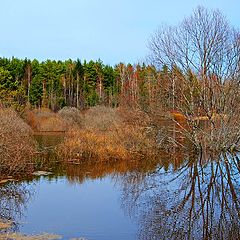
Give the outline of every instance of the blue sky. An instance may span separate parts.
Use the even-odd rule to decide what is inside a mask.
[[[144,59],[148,52],[146,45],[150,36],[161,23],[176,24],[185,17],[190,15],[193,9],[200,5],[210,8],[218,8],[226,15],[228,19],[235,27],[239,27],[240,23],[240,0],[174,0],[75,0],[0,0],[0,56],[9,57],[13,56],[21,58],[36,58],[40,60],[51,59],[60,59],[62,60],[70,58],[74,59],[78,58],[82,59],[93,60],[101,59],[106,63],[114,65],[119,62],[131,63],[135,63]]]

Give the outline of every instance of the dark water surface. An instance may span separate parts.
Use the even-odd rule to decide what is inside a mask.
[[[49,167],[54,174],[44,177],[38,177],[32,180],[15,183],[10,183],[0,188],[0,218],[11,219],[16,223],[11,231],[18,231],[28,234],[34,234],[46,232],[62,235],[64,239],[81,238],[94,240],[171,239],[240,239],[240,162],[238,156],[224,155],[217,157],[202,156],[198,157],[187,157],[176,149],[172,149],[171,152],[160,155],[158,160],[146,160],[135,162],[119,162],[103,163],[59,164],[49,155]],[[38,136],[37,139],[43,149],[47,146],[53,146],[61,140],[59,136]]]

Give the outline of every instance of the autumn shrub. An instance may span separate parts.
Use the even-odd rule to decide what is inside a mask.
[[[22,120],[16,112],[11,109],[0,109],[0,178],[9,175],[16,175],[25,172],[31,171],[33,167],[33,159],[35,152],[35,146],[33,138],[31,137],[32,131],[30,127]]]
[[[58,114],[53,112],[49,109],[45,108],[40,108],[42,109],[35,109],[31,111],[27,111],[25,114],[26,121],[27,121],[34,131],[41,132],[61,132],[66,131],[67,127],[67,125],[63,118]]]
[[[114,126],[118,125],[122,122],[122,118],[121,117],[116,110],[116,109],[108,107],[102,106],[97,106],[90,108],[84,115],[82,123],[83,128],[87,130],[100,131],[104,131],[111,130]]]
[[[74,107],[63,107],[58,113],[60,117],[64,120],[68,127],[71,127],[75,125],[80,126],[82,123],[82,116],[81,111]]]
[[[143,125],[139,125],[132,121],[123,114],[123,110],[110,108],[101,106],[90,108],[83,116],[82,121],[82,127],[72,128],[66,135],[64,143],[59,146],[58,153],[63,157],[70,160],[91,158],[97,160],[106,161],[112,159],[124,159],[141,158],[149,154],[153,149],[153,142],[148,138]],[[130,112],[128,116],[131,116]]]
[[[129,125],[136,126],[147,127],[150,125],[151,121],[149,114],[146,113],[141,110],[142,109],[134,108],[135,109],[129,108],[120,107],[116,109],[119,116],[120,114],[123,123]]]

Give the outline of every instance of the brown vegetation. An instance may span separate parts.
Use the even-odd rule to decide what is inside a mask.
[[[79,109],[78,109],[74,107],[65,107],[58,111],[59,116],[64,120],[67,126],[68,127],[72,127],[74,125],[80,125],[82,121],[82,115]]]
[[[35,148],[34,142],[31,136],[32,132],[31,128],[20,118],[16,112],[11,109],[0,109],[0,175],[2,179],[5,176],[12,175],[16,175],[23,172],[27,172],[32,170],[33,166],[32,164]]]
[[[50,234],[44,233],[46,234],[32,235],[25,235],[17,233],[2,233],[4,234],[0,234],[0,240],[12,239],[17,240],[53,240],[62,239],[62,237],[58,235]]]
[[[0,219],[0,230],[3,229],[7,229],[11,227],[12,225],[13,224],[9,221],[4,221]]]
[[[121,109],[115,109],[99,106],[90,109],[83,115],[81,127],[73,128],[67,134],[64,143],[59,146],[58,151],[59,154],[66,159],[72,160],[77,159],[83,159],[91,157],[93,159],[104,161],[112,159],[125,159],[140,158],[151,154],[153,150],[153,146],[152,142],[148,137],[145,130],[146,126],[145,121],[146,117],[142,117],[143,113],[135,111],[129,111]]]
[[[63,118],[62,118],[57,114],[51,111],[50,109],[46,108],[42,108],[40,109],[35,109],[31,111],[26,111],[25,116],[26,120],[33,130],[37,132],[62,132],[66,131],[67,125]]]

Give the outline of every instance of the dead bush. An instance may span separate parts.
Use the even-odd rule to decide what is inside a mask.
[[[110,130],[114,127],[113,126],[121,124],[123,120],[118,111],[114,108],[107,107],[103,106],[96,106],[91,108],[84,114],[83,119],[82,125],[84,129],[88,130],[99,131],[106,131]]]
[[[124,121],[122,122],[129,125],[146,127],[150,125],[151,120],[148,114],[139,109],[135,108],[135,109],[119,107],[117,110],[116,109],[118,115],[121,116],[121,120]]]
[[[81,111],[74,107],[63,107],[58,113],[61,118],[63,118],[66,123],[68,127],[75,126],[73,125],[81,126],[82,122],[82,116]]]
[[[15,175],[24,172],[32,170],[33,165],[32,165],[35,148],[34,140],[31,136],[32,132],[31,128],[20,118],[16,112],[11,109],[0,109],[0,176],[3,177],[9,175]]]

